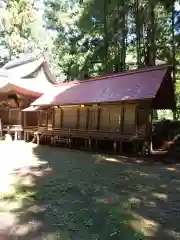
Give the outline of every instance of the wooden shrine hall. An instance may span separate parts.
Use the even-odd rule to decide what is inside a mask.
[[[152,120],[152,114],[154,109],[175,109],[174,89],[171,76],[172,67],[165,65],[157,66],[124,72],[98,78],[81,81],[75,81],[68,83],[63,83],[53,87],[39,98],[33,102],[29,108],[24,110],[26,122],[24,128],[26,140],[34,139],[38,142],[55,145],[66,145],[70,147],[83,149],[106,150],[117,152],[139,152],[146,146],[146,150],[150,151],[151,142]],[[28,116],[29,112],[38,118],[38,125],[31,127],[28,121]]]
[[[44,93],[49,90],[52,85],[56,83],[54,76],[52,74],[46,61],[43,57],[26,57],[14,60],[4,65],[0,70],[0,120],[1,124],[0,128],[1,136],[7,134],[15,135],[15,139],[20,138],[24,131],[24,123],[27,122],[29,126],[37,125],[38,119],[33,116],[32,118],[30,114],[25,120],[24,114],[21,110],[29,106],[31,102],[32,102],[39,97]]]

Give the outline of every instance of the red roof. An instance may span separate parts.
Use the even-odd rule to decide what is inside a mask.
[[[93,103],[110,102],[127,101],[131,100],[148,99],[154,99],[159,90],[161,86],[163,81],[172,81],[170,74],[170,68],[166,65],[161,66],[134,70],[128,72],[120,73],[112,75],[80,82],[69,83],[61,84],[58,86],[53,88],[51,92],[46,93],[34,102],[33,101],[33,105],[61,105],[84,104]],[[166,79],[167,74],[168,74],[168,78]]]
[[[11,92],[15,92],[19,94],[30,96],[36,97],[36,98],[41,96],[43,94],[39,92],[37,90],[32,88],[28,88],[28,87],[23,85],[23,84],[21,85],[16,83],[12,83],[6,80],[8,79],[4,78],[0,78],[0,95],[6,95],[6,94]]]

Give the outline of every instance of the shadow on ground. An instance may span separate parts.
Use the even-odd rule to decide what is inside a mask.
[[[128,163],[127,158],[120,158],[64,149],[54,148],[43,146],[33,147],[34,154],[40,161],[40,166],[16,169],[15,175],[18,179],[14,194],[8,195],[4,197],[4,201],[10,203],[21,202],[20,206],[9,210],[17,216],[16,227],[8,228],[8,239],[41,239],[82,240],[131,239],[180,239],[180,166],[176,165],[167,166],[159,165],[152,165],[139,162],[137,158],[135,163]]]

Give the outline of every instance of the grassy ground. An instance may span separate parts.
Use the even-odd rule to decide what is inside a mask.
[[[141,163],[130,163],[130,160],[122,157],[113,157],[64,149],[39,146],[21,143],[0,143],[1,154],[0,213],[0,239],[39,239],[54,240],[58,239],[63,240],[79,240],[134,239],[180,239],[180,165],[171,166],[153,165]]]

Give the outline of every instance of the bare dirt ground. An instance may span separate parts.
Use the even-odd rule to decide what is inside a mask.
[[[136,163],[131,163],[130,159],[123,157],[115,157],[66,149],[41,146],[19,142],[0,142],[1,159],[0,178],[0,240],[9,239],[47,239],[76,240],[137,239],[180,239],[180,165],[154,165],[142,163],[136,159]]]

